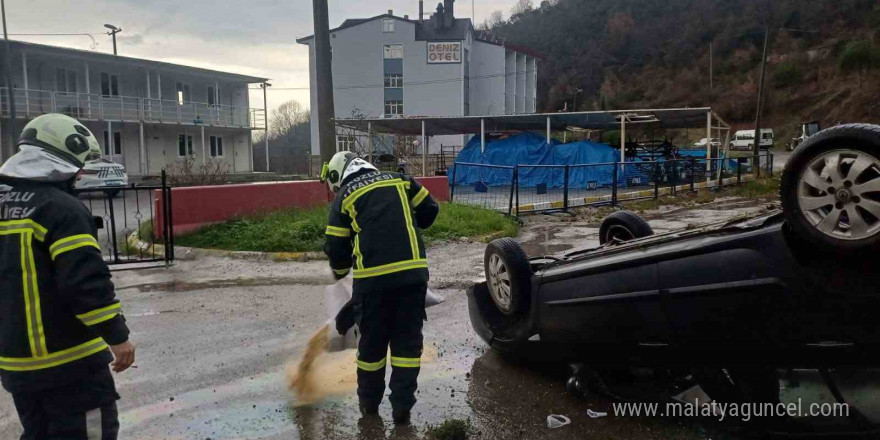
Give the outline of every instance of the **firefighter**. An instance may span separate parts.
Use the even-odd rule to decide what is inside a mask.
[[[361,415],[368,416],[377,414],[385,388],[385,372],[390,344],[390,361],[392,372],[389,385],[393,419],[396,424],[409,424],[410,411],[416,401],[415,395],[423,345],[422,328],[426,318],[425,309],[428,275],[428,265],[420,229],[432,225],[440,209],[427,190],[414,179],[397,173],[378,171],[374,166],[350,152],[338,152],[322,170],[322,177],[336,196],[330,208],[324,249],[330,260],[330,266],[337,279],[353,274],[353,288],[352,311],[361,333],[357,357],[358,395]],[[337,328],[342,334],[348,328]]]
[[[116,401],[119,397],[107,363],[118,374],[134,363],[134,351],[110,275],[99,248],[96,225],[88,210],[72,194],[73,183],[88,156],[101,153],[98,143],[89,130],[74,119],[60,114],[47,114],[36,118],[25,126],[19,141],[19,151],[0,167],[0,341],[0,378],[5,389],[11,393],[23,428],[22,440],[60,439],[72,440],[117,439],[118,427]]]

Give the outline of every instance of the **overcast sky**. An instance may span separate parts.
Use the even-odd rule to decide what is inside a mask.
[[[269,93],[269,107],[273,108],[289,99],[295,99],[305,106],[309,105],[308,51],[305,46],[296,43],[294,39],[313,34],[312,4],[310,0],[71,0],[6,0],[7,24],[11,39],[91,50],[92,40],[86,36],[20,36],[15,34],[42,33],[91,33],[97,42],[96,51],[112,53],[112,43],[102,24],[109,23],[124,29],[117,37],[118,54],[271,78],[273,86]],[[418,0],[365,1],[361,0],[329,0],[330,27],[336,27],[348,18],[370,17],[394,10],[395,15],[415,17],[418,13]],[[506,18],[515,0],[474,0],[476,22],[481,23],[493,10],[500,9]],[[456,17],[472,17],[472,1],[460,0],[456,2]],[[261,92],[251,92],[251,104],[255,107],[262,102]],[[426,0],[425,13],[435,10],[438,0]],[[303,88],[285,92],[279,88]]]

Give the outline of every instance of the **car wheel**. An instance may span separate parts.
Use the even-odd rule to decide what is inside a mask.
[[[780,189],[784,214],[795,235],[819,248],[836,253],[853,253],[880,247],[880,126],[867,124],[846,124],[824,130],[809,138],[794,151],[784,169]]]
[[[643,219],[632,211],[616,211],[604,218],[600,225],[599,238],[601,244],[612,243],[616,241],[623,242],[634,239],[653,235],[653,231],[649,224]]]
[[[490,296],[497,309],[504,315],[514,315],[527,306],[530,295],[531,283],[531,271],[527,256],[518,243],[509,238],[501,238],[492,241],[487,247],[484,259],[485,270]]]

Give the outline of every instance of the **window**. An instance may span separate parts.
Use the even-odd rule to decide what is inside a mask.
[[[177,94],[178,104],[181,105],[185,102],[191,101],[190,89],[190,85],[182,83],[177,81],[176,86],[176,90]]]
[[[403,44],[393,44],[391,45],[384,45],[383,55],[384,59],[403,59]]]
[[[387,88],[399,88],[403,87],[403,74],[385,74],[384,85]]]
[[[180,134],[178,137],[178,157],[184,157],[193,155],[193,136],[189,135]]]
[[[105,73],[101,73],[101,91],[102,95],[107,96],[119,96],[119,86],[118,75],[111,74]]]
[[[394,19],[387,18],[382,20],[382,29],[384,33],[393,33],[394,31]]]
[[[223,146],[222,137],[216,136],[210,136],[210,153],[211,157],[223,157]]]
[[[385,101],[385,115],[403,115],[403,101]]]
[[[105,130],[103,133],[104,147],[104,156],[122,155],[122,143],[121,132],[117,131],[113,132],[112,150],[108,131]]]
[[[56,90],[60,92],[72,93],[76,93],[77,91],[76,71],[60,68],[56,69]]]
[[[216,98],[215,94],[215,90],[213,86],[208,86],[207,89],[207,100],[208,104],[212,106],[216,104],[215,99]]]
[[[351,151],[355,149],[356,141],[355,136],[351,135],[337,135],[337,151]]]

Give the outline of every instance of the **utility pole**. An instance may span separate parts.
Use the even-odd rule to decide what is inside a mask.
[[[769,23],[767,23],[765,30],[764,46],[763,48],[757,100],[757,107],[755,125],[755,134],[753,146],[753,166],[756,173],[756,177],[760,177],[760,169],[759,156],[761,135],[760,131],[763,102],[764,81],[767,61],[767,54],[770,29]]]
[[[5,153],[2,158],[4,160],[12,156],[15,152],[16,137],[15,118],[16,111],[15,100],[13,89],[13,84],[11,78],[11,51],[6,22],[5,7],[5,0],[0,0],[0,15],[2,15],[2,20],[5,50],[4,51],[5,83],[6,89],[9,96],[9,110],[8,127],[7,131],[9,140]]]
[[[316,67],[317,105],[319,149],[322,162],[329,162],[335,152],[335,115],[333,94],[332,67],[332,55],[329,34],[328,0],[313,0],[314,31],[314,44]]]
[[[710,60],[709,73],[710,91],[713,90],[713,46],[714,40],[711,40],[709,44],[709,62]]]

